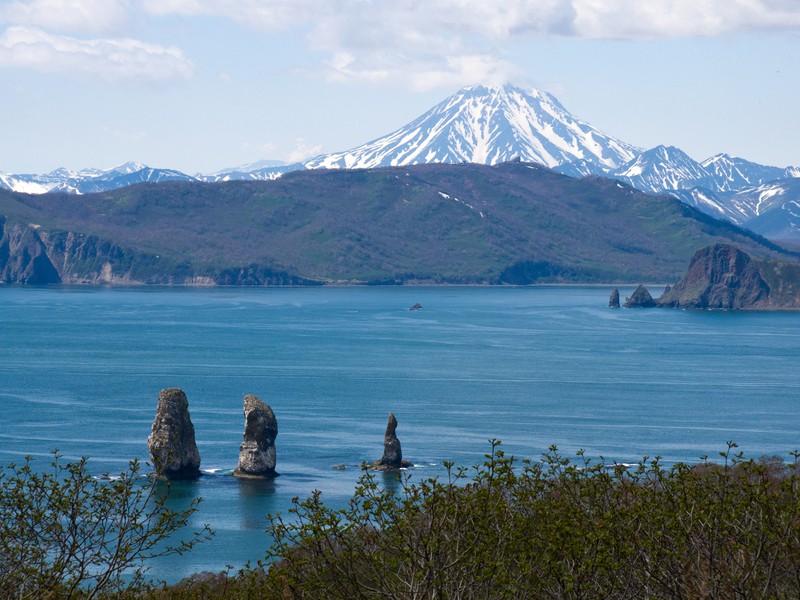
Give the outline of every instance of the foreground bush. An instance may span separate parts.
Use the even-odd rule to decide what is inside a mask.
[[[166,508],[167,495],[158,493],[156,481],[141,477],[139,462],[130,463],[129,469],[112,480],[96,480],[87,472],[86,459],[66,464],[56,452],[48,470],[36,470],[30,458],[20,465],[12,464],[0,469],[0,597],[17,599],[78,598],[84,599],[142,591],[148,559],[185,552],[210,533],[207,528],[192,535],[187,539],[171,543],[168,539],[184,527],[200,500],[194,500],[184,511],[174,512]]]
[[[577,462],[564,458],[552,447],[540,462],[517,462],[504,454],[495,441],[485,463],[468,472],[447,463],[448,477],[414,483],[404,479],[400,493],[380,487],[373,474],[365,473],[347,509],[335,511],[325,506],[319,493],[296,503],[290,515],[272,517],[269,532],[276,540],[267,557],[268,570],[260,568],[188,582],[162,591],[160,598],[399,598],[656,599],[716,598],[725,599],[800,598],[800,484],[797,461],[787,466],[779,459],[746,461],[731,443],[719,463],[679,464],[665,468],[658,459],[646,460],[632,468],[591,462],[579,453]]]

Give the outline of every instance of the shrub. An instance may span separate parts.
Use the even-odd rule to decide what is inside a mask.
[[[141,475],[138,461],[131,462],[128,469],[117,477],[107,480],[97,480],[88,473],[85,458],[75,462],[65,462],[56,451],[48,469],[36,470],[29,456],[21,465],[12,464],[0,469],[0,597],[21,599],[72,598],[89,598],[145,589],[146,561],[154,558],[183,553],[211,534],[208,526],[175,543],[169,539],[184,527],[200,502],[197,498],[184,510],[176,512],[166,508],[167,495],[159,492],[163,485]]]
[[[800,498],[796,456],[794,465],[748,461],[730,443],[719,464],[663,466],[658,458],[630,468],[591,461],[579,452],[577,462],[561,456],[554,446],[538,462],[526,461],[519,465],[493,441],[491,454],[470,474],[447,463],[448,477],[412,483],[405,477],[399,495],[378,486],[373,474],[365,473],[347,509],[336,511],[325,506],[318,491],[305,501],[296,501],[289,518],[272,517],[270,531],[276,542],[266,558],[273,561],[263,589],[272,598],[571,598],[575,599],[704,598],[797,598],[800,594]]]

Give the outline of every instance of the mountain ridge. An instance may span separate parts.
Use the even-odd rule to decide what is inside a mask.
[[[140,184],[108,192],[76,196],[72,194],[29,195],[0,191],[0,212],[4,225],[0,240],[0,279],[8,283],[152,283],[190,285],[290,285],[336,283],[385,284],[430,283],[473,284],[592,283],[677,280],[696,248],[720,241],[738,244],[755,255],[778,256],[790,261],[797,257],[753,233],[707,216],[671,197],[647,195],[621,183],[602,177],[574,179],[534,164],[511,162],[493,166],[470,164],[449,165],[437,164],[362,170],[298,170],[274,181],[213,183],[174,181],[156,185]]]

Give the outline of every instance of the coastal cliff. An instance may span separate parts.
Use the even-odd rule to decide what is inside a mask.
[[[756,310],[772,309],[779,310],[800,310],[800,264],[753,258],[743,251],[729,244],[715,244],[697,251],[691,261],[686,273],[675,286],[667,288],[659,298],[653,300],[645,287],[640,285],[626,303],[625,307],[663,307],[689,309]]]
[[[0,214],[0,282],[39,285],[65,283],[69,284],[174,285],[220,285],[243,286],[284,285],[319,285],[317,283],[257,264],[217,269],[196,268],[187,261],[170,260],[158,254],[131,250],[123,247],[114,242],[96,236],[66,231],[48,231],[37,225],[10,221]]]
[[[748,254],[732,246],[725,244],[717,244],[699,250],[694,256],[684,277],[672,288],[658,299],[658,305],[667,307],[684,308],[744,309],[766,308],[770,306],[770,288],[764,280],[758,265]]]

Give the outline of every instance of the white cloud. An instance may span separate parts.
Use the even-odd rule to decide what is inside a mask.
[[[124,131],[119,129],[104,127],[103,130],[109,135],[116,140],[127,143],[142,143],[147,137],[145,131]]]
[[[301,138],[296,139],[296,146],[294,150],[287,155],[286,162],[290,164],[308,159],[318,155],[322,152],[322,145],[312,145]]]
[[[505,0],[501,3],[476,0],[141,0],[143,8],[150,14],[206,15],[229,18],[253,28],[267,30],[313,27],[316,43],[337,43],[336,50],[359,47],[391,46],[402,41],[420,41],[427,46],[432,39],[457,37],[465,41],[477,36],[483,41],[496,41],[539,35],[597,38],[662,38],[692,36],[705,37],[746,30],[773,29],[796,30],[800,27],[800,3],[794,0]],[[346,48],[341,45],[345,39],[349,40]]]
[[[131,0],[13,0],[0,6],[0,23],[14,25],[38,27],[50,31],[65,33],[83,33],[98,34],[119,29],[128,23],[132,16]]]
[[[147,13],[154,15],[214,16],[228,18],[250,27],[267,31],[274,31],[305,25],[312,20],[328,18],[337,14],[342,3],[341,0],[172,0],[141,0],[142,6]],[[346,5],[351,3],[345,0]]]
[[[657,39],[679,37],[706,37],[752,30],[800,30],[800,2],[789,0],[510,0],[499,2],[475,0],[140,0],[145,11],[152,15],[208,16],[231,19],[256,30],[273,31],[292,29],[306,36],[308,48],[323,55],[320,62],[324,77],[332,81],[355,81],[380,84],[388,82],[421,90],[514,76],[514,68],[497,48],[505,41],[522,41],[536,37],[569,37],[591,39]]]
[[[356,82],[377,84],[389,82],[404,87],[423,92],[440,87],[455,87],[468,83],[503,83],[517,79],[522,76],[514,65],[490,55],[461,53],[439,56],[417,57],[392,53],[374,53],[362,58],[346,52],[338,52],[329,60],[325,61],[323,74],[330,82]]]
[[[261,157],[265,156],[269,157],[274,156],[277,152],[278,148],[277,144],[271,142],[263,143],[258,143],[244,142],[243,148],[247,154]]]
[[[797,30],[800,26],[800,3],[790,0],[652,0],[645,2],[638,0],[574,0],[577,11],[575,26],[576,35],[587,38],[656,39],[683,37],[713,37],[725,34],[753,31]]]
[[[150,44],[132,39],[97,39],[85,40],[50,34],[40,29],[23,27],[9,27],[0,37],[0,67],[30,68],[47,73],[72,73],[109,80],[148,80],[157,81],[173,79],[189,79],[193,74],[193,65],[178,48]]]

